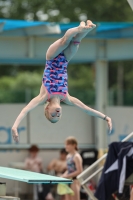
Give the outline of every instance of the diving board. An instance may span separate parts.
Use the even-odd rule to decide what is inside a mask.
[[[20,170],[11,168],[4,167],[0,167],[0,176],[1,178],[10,179],[14,180],[19,181],[30,183],[43,183],[47,184],[52,183],[50,184],[63,183],[69,184],[67,183],[72,183],[72,181],[71,180],[59,177],[57,177],[49,175],[33,172],[28,171],[24,170]]]

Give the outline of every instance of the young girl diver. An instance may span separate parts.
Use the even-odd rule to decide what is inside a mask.
[[[67,74],[67,69],[68,63],[76,53],[79,47],[81,40],[92,30],[97,26],[90,21],[91,20],[87,20],[86,25],[85,22],[81,22],[79,26],[68,30],[63,37],[54,42],[48,49],[46,55],[46,63],[39,95],[32,99],[27,106],[23,108],[23,109],[18,116],[12,128],[13,137],[16,142],[18,142],[18,132],[17,130],[18,126],[22,120],[27,114],[30,111],[36,107],[41,104],[46,103],[44,108],[45,116],[50,122],[55,123],[59,121],[61,117],[62,113],[62,109],[60,103],[62,101],[67,104],[72,106],[76,106],[89,115],[103,119],[107,122],[110,132],[112,129],[112,125],[111,118],[100,112],[90,108],[83,103],[78,99],[69,95],[68,91]]]

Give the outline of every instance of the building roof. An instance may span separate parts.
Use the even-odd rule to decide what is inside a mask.
[[[1,35],[33,35],[37,35],[54,34],[59,34],[60,32],[60,26],[58,24],[46,22],[32,21],[18,20],[4,19],[0,19],[0,31]]]
[[[70,28],[80,25],[77,22],[73,23],[58,23],[60,24],[54,23],[45,22],[35,21],[13,20],[9,19],[0,19],[0,35],[10,35],[14,36],[19,35],[46,35],[46,34],[51,37],[55,36],[57,34],[64,34],[64,32]],[[133,23],[131,22],[96,22],[97,27],[91,33],[87,35],[87,37],[94,38],[103,38],[107,39],[114,38],[132,38],[133,36]]]
[[[42,22],[35,22],[20,20],[0,19],[0,64],[25,64],[23,65],[31,64],[29,65],[38,64],[45,64],[45,54],[48,48],[55,40],[60,38],[68,29],[79,25],[79,23],[67,23],[69,24]],[[83,41],[77,53],[72,60],[73,63],[81,63],[94,62],[97,58],[102,59],[106,59],[110,61],[117,60],[124,60],[133,59],[133,23],[117,22],[96,22],[97,27],[89,33]]]
[[[64,34],[64,32],[70,28],[74,27],[79,25],[80,24],[76,22],[74,23],[51,23],[47,22],[31,21],[18,20],[4,19],[0,19],[0,29],[1,35],[26,35],[46,35],[52,36],[56,34]],[[92,31],[87,37],[94,38],[132,38],[133,36],[133,23],[131,22],[96,22],[97,28]]]
[[[113,38],[126,38],[130,37],[133,38],[133,23],[131,22],[95,22],[97,23],[93,22],[97,25],[96,29],[89,34],[88,33],[87,37],[96,38],[106,38],[104,39],[110,38],[108,39]],[[79,25],[79,23],[73,23],[63,24],[61,23],[59,24],[62,32],[64,32],[68,29]]]

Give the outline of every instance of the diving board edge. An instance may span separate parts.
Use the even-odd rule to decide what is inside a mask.
[[[60,183],[64,183],[68,184],[74,182],[70,180],[67,181],[65,180],[62,181],[62,180],[55,181],[54,179],[53,181],[51,180],[52,181],[46,180],[28,180],[28,183],[52,183],[50,184],[55,183],[55,184]]]
[[[73,182],[72,180],[60,177],[53,176],[45,174],[23,170],[16,169],[12,168],[4,167],[0,167],[0,176],[1,178],[14,180],[22,182],[30,183],[32,184],[37,183],[54,184],[61,183],[68,184]]]

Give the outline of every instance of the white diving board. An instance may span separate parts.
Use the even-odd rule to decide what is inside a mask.
[[[14,180],[19,181],[30,183],[42,183],[49,184],[49,183],[53,184],[60,183],[64,183],[69,184],[67,183],[72,183],[72,181],[68,179],[63,178],[49,175],[33,172],[28,171],[24,170],[20,170],[11,168],[4,167],[0,167],[0,176],[1,178],[10,179]]]

